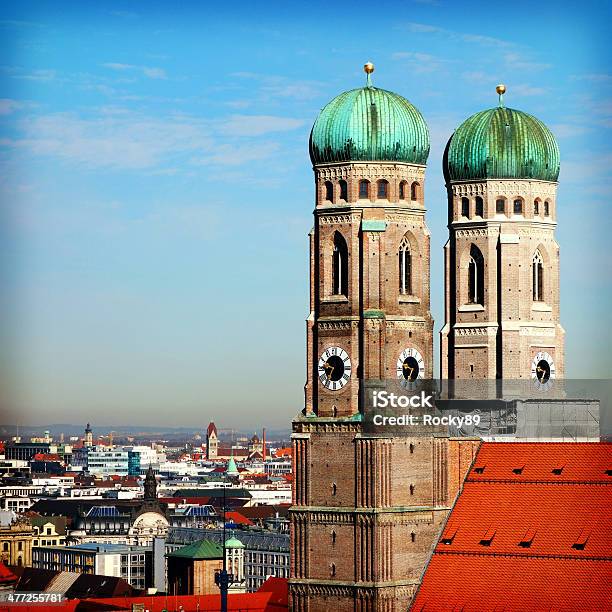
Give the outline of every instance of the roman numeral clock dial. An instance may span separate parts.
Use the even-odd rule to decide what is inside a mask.
[[[322,354],[318,363],[318,374],[321,384],[326,388],[332,391],[336,391],[341,389],[348,383],[351,376],[352,369],[350,357],[346,351],[339,347],[328,347]]]

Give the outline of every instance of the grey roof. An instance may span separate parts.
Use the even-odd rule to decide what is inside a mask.
[[[285,534],[268,531],[242,530],[235,530],[236,537],[244,544],[246,550],[261,550],[273,552],[289,553],[290,539],[289,534]],[[170,527],[166,540],[167,544],[181,544],[185,545],[205,538],[218,543],[223,543],[223,530],[219,529],[208,529],[190,528]],[[228,533],[226,530],[226,538]]]

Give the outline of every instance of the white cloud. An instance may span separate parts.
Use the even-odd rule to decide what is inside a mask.
[[[433,72],[448,68],[450,64],[454,63],[454,60],[449,60],[424,53],[399,51],[392,54],[392,59],[395,60],[405,61],[410,69],[416,73],[424,73]]]
[[[405,27],[410,31],[414,33],[436,34],[443,35],[451,39],[488,46],[503,47],[510,47],[514,44],[501,39],[478,34],[472,34],[452,31],[444,28],[427,24],[409,22],[399,27]]]
[[[220,127],[221,131],[227,134],[237,136],[258,136],[273,132],[281,132],[294,130],[302,126],[304,122],[303,120],[273,116],[263,115],[234,115],[222,123]]]
[[[154,79],[168,79],[164,69],[157,67],[142,66],[115,62],[108,62],[103,64],[103,67],[117,71],[136,71],[140,72],[146,77]]]
[[[39,69],[27,74],[15,75],[14,78],[26,80],[39,81],[46,82],[55,80],[57,75],[56,71],[51,69]]]
[[[267,115],[258,116],[236,115],[216,120],[204,120],[188,116],[148,117],[118,106],[99,107],[95,116],[86,118],[72,113],[58,113],[31,117],[15,123],[20,132],[20,137],[0,141],[1,146],[35,155],[52,156],[91,168],[157,170],[185,168],[191,163],[198,165],[237,165],[271,156],[280,147],[277,143],[252,140],[270,133],[290,131],[303,126],[303,120]]]
[[[273,155],[279,148],[278,144],[269,142],[255,145],[238,145],[226,144],[215,147],[214,152],[200,158],[195,158],[190,161],[196,165],[212,165],[233,166],[242,165],[246,163],[266,159]]]
[[[504,54],[504,60],[508,68],[521,71],[539,71],[550,68],[552,65],[545,63],[541,63],[530,61],[521,54],[514,52]]]
[[[570,79],[577,80],[584,80],[594,82],[608,82],[612,81],[612,75],[604,73],[589,73],[591,74],[575,75],[571,75]]]
[[[548,89],[541,87],[536,87],[525,84],[518,84],[516,85],[512,85],[511,89],[514,94],[521,96],[539,96],[548,93]]]
[[[13,99],[3,98],[0,101],[0,115],[6,115],[11,114],[15,111],[20,109],[24,107],[25,103]]]

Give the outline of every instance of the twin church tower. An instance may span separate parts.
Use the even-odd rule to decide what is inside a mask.
[[[477,441],[440,436],[396,437],[364,433],[359,389],[365,380],[434,378],[433,321],[430,310],[430,234],[426,221],[426,165],[430,148],[428,128],[421,113],[404,97],[371,85],[372,64],[366,64],[367,86],[342,93],[324,107],[313,126],[310,143],[316,190],[315,222],[310,237],[310,314],[307,321],[307,376],[304,411],[293,421],[294,496],[291,514],[292,550],[290,605],[295,612],[343,611],[362,612],[405,610],[419,582],[426,560],[477,446]],[[559,319],[559,252],[555,237],[559,148],[549,129],[535,117],[503,105],[504,86],[498,86],[499,105],[477,113],[460,125],[447,143],[443,162],[448,198],[449,239],[445,247],[445,322],[441,330],[440,377],[444,379],[532,379],[541,383],[563,375],[563,331]]]

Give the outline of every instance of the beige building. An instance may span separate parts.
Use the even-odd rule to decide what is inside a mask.
[[[557,210],[557,181],[559,170],[559,150],[554,137],[545,125],[533,116],[504,106],[502,85],[499,106],[470,117],[455,131],[447,146],[444,163],[449,212],[449,239],[445,247],[445,324],[441,332],[441,377],[453,379],[534,379],[541,385],[564,374],[564,331],[560,323],[559,300],[559,247],[555,238]]]
[[[20,517],[13,521],[7,526],[0,527],[0,561],[9,566],[23,566],[27,567],[31,566],[32,560],[32,547],[34,536],[34,529],[28,520]]]

